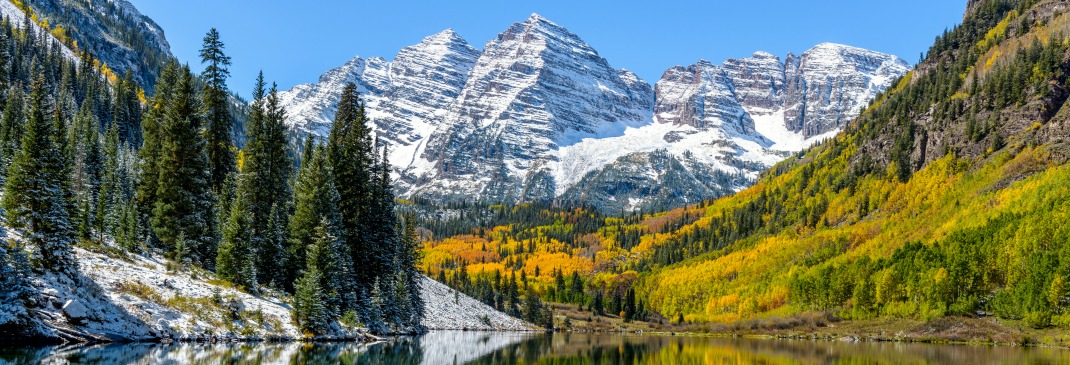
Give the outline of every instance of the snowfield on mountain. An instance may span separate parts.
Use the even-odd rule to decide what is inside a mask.
[[[675,207],[735,192],[751,185],[761,171],[797,151],[837,134],[870,99],[911,68],[897,56],[826,42],[797,55],[789,53],[784,59],[764,52],[718,65],[702,60],[693,65],[671,67],[653,86],[625,69],[616,69],[578,36],[536,13],[528,19],[513,25],[477,50],[451,28],[426,38],[418,44],[403,49],[392,59],[358,57],[322,75],[317,83],[299,85],[279,95],[289,112],[287,122],[296,138],[327,137],[343,85],[355,82],[366,103],[372,125],[381,143],[389,146],[401,197],[419,196],[436,200],[539,201],[583,201],[610,212],[653,207]]]

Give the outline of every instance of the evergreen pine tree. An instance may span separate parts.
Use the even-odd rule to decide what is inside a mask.
[[[37,268],[50,271],[69,272],[77,269],[77,261],[73,258],[72,247],[75,231],[71,221],[73,195],[70,185],[70,173],[65,142],[65,122],[58,110],[55,117],[49,118],[46,111],[49,107],[46,98],[43,78],[39,77],[32,84],[26,124],[20,150],[9,167],[2,203],[8,224],[11,228],[21,231],[32,252],[31,260]]]
[[[239,197],[231,205],[231,209],[227,223],[223,229],[223,238],[218,248],[216,260],[216,272],[220,277],[239,285],[247,290],[257,292],[257,279],[255,261],[255,252],[251,242],[251,221],[248,210],[245,204],[245,200]]]
[[[364,291],[370,291],[374,283],[384,274],[389,275],[388,269],[382,265],[384,257],[391,259],[389,253],[377,252],[381,245],[376,241],[377,237],[370,232],[369,217],[374,198],[371,193],[375,183],[374,163],[375,157],[370,133],[367,127],[363,107],[354,84],[350,83],[344,87],[327,144],[327,155],[339,194],[338,207],[343,218],[342,225],[345,240],[350,248],[358,289]]]
[[[101,180],[94,214],[95,228],[97,232],[97,240],[103,243],[105,234],[114,237],[118,243],[117,230],[120,216],[126,203],[122,196],[122,175],[125,169],[121,162],[120,146],[118,135],[118,128],[114,122],[109,126],[104,138],[103,151],[103,168]]]
[[[197,99],[193,87],[193,80],[187,66],[177,73],[180,73],[169,103],[165,109],[160,147],[156,201],[153,209],[152,226],[157,237],[167,249],[174,250],[177,237],[184,236],[192,262],[211,268],[215,257],[215,217],[212,212],[214,199],[211,191],[209,169],[204,140],[200,132],[202,126]]]
[[[425,305],[420,294],[420,274],[416,268],[419,258],[421,242],[416,229],[417,223],[415,214],[410,212],[404,219],[404,223],[402,239],[398,246],[400,250],[399,256],[401,271],[408,289],[407,298],[407,327],[418,327],[424,315]],[[445,277],[441,282],[445,283]]]
[[[367,297],[367,307],[361,321],[374,333],[381,333],[386,332],[386,327],[383,322],[384,316],[384,308],[386,304],[386,298],[384,298],[384,285],[377,278],[372,284]]]
[[[0,327],[19,326],[14,322],[29,315],[28,308],[32,308],[33,289],[29,281],[31,275],[27,258],[23,249],[13,241],[0,240],[0,307],[4,315],[0,317]],[[5,234],[3,226],[0,226],[0,239],[4,238]]]
[[[205,82],[203,94],[205,114],[207,153],[210,166],[210,183],[213,191],[217,192],[223,187],[226,177],[235,170],[235,158],[232,150],[231,131],[233,120],[229,110],[226,80],[229,74],[230,57],[224,54],[224,46],[216,29],[212,28],[204,37],[200,56],[205,68],[201,75]]]
[[[128,199],[125,205],[119,205],[119,220],[114,234],[117,245],[128,251],[136,250],[141,242],[141,229],[139,211],[136,200],[132,199]]]
[[[313,335],[321,333],[327,329],[330,324],[328,310],[324,302],[323,293],[320,284],[322,281],[322,275],[317,267],[313,266],[304,271],[300,277],[294,284],[295,289],[294,300],[294,315],[299,327],[307,333]]]
[[[636,302],[635,292],[633,288],[629,288],[626,293],[624,299],[622,313],[623,311],[623,320],[627,322],[635,319],[637,311]]]
[[[166,130],[166,112],[171,102],[173,90],[178,76],[179,68],[176,62],[171,62],[163,69],[155,87],[156,93],[149,102],[149,107],[141,121],[144,141],[139,151],[141,173],[136,194],[139,208],[138,219],[145,225],[149,223],[157,203],[163,147],[163,143],[168,136]],[[146,240],[149,245],[156,245],[159,241],[153,229],[148,229],[149,236]]]
[[[281,223],[288,216],[291,196],[290,180],[294,164],[290,154],[286,135],[285,112],[281,106],[274,84],[268,94],[264,96],[264,83],[262,72],[258,77],[254,93],[255,100],[250,115],[241,173],[243,177],[241,181],[245,184],[242,188],[250,200],[246,203],[250,210],[252,222],[252,242],[257,254],[258,271],[261,275],[260,281],[266,283],[275,283],[281,285],[290,282],[287,277],[283,258],[285,254],[285,241],[278,239],[283,233],[286,225]]]
[[[103,147],[100,141],[99,123],[92,111],[92,102],[85,102],[75,117],[73,127],[70,131],[69,143],[73,156],[73,188],[77,204],[80,208],[78,214],[78,223],[79,239],[91,239],[92,229],[99,226],[96,221],[97,206],[101,203],[99,197],[104,164]]]
[[[328,259],[330,264],[320,263],[320,267],[325,274],[324,285],[338,289],[337,293],[327,299],[331,307],[343,312],[350,309],[358,311],[361,319],[366,318],[363,307],[359,306],[353,282],[353,271],[351,258],[346,243],[341,238],[341,216],[335,204],[339,198],[326,157],[324,148],[314,146],[310,140],[306,147],[305,157],[294,187],[294,213],[290,218],[288,227],[290,232],[287,250],[290,258],[287,266],[291,276],[312,264],[307,256],[310,245],[318,241],[318,236],[328,237],[329,249],[323,248],[321,258]]]
[[[541,324],[540,319],[543,313],[543,305],[541,299],[534,292],[529,290],[525,294],[523,312],[523,319],[529,322],[539,325]]]
[[[410,304],[410,291],[405,271],[398,270],[392,277],[393,287],[391,311],[391,322],[396,330],[400,330],[409,326],[410,322],[409,318],[411,313]]]
[[[23,129],[23,102],[24,94],[16,87],[12,87],[7,93],[7,97],[0,122],[0,166],[9,166],[21,147],[21,141]],[[7,168],[0,168],[0,183],[3,183],[6,177]]]
[[[128,69],[122,78],[115,83],[113,88],[114,94],[111,113],[113,118],[112,125],[116,126],[121,142],[131,145],[140,145],[142,141],[143,135],[139,122],[142,116],[141,109],[141,104],[138,98],[139,87],[134,79],[131,70]]]

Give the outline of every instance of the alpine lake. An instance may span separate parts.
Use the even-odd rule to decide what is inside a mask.
[[[371,344],[343,343],[279,343],[265,342],[212,344],[194,343],[149,343],[56,347],[0,347],[0,364],[358,364],[773,364],[1070,364],[1070,350],[1061,349],[999,346],[949,345],[766,339],[724,338],[688,336],[594,333],[520,333],[435,331],[419,337],[398,338],[391,341]]]

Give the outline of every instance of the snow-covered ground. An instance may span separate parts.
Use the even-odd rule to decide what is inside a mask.
[[[817,143],[835,136],[840,133],[841,129],[835,129],[825,133],[807,138],[801,133],[795,132],[788,129],[784,122],[785,118],[783,109],[770,114],[752,114],[755,121],[755,130],[774,143],[776,143],[768,149],[777,151],[796,152],[805,149]]]
[[[163,258],[151,255],[129,255],[125,257],[112,257],[78,248],[75,252],[79,262],[81,274],[70,277],[63,275],[48,274],[34,279],[34,286],[40,288],[42,294],[39,313],[46,315],[59,325],[71,325],[79,330],[115,339],[142,340],[165,338],[194,339],[214,337],[235,338],[299,338],[301,334],[292,319],[290,306],[274,292],[256,296],[243,292],[214,279],[214,275],[198,269],[169,271]]]
[[[426,306],[424,319],[421,323],[430,330],[470,330],[493,331],[529,331],[538,329],[538,327],[507,315],[477,300],[456,291],[443,284],[423,276],[421,283],[421,294]]]
[[[736,147],[743,147],[743,153],[738,156],[740,160],[768,165],[774,164],[783,158],[781,154],[766,148],[752,137],[739,135],[720,129],[701,129],[686,125],[676,125],[665,123],[652,123],[639,127],[626,129],[618,136],[583,139],[571,145],[562,147],[557,152],[557,159],[548,164],[557,183],[556,194],[561,195],[584,178],[587,174],[632,153],[665,150],[683,160],[697,162],[712,170],[747,173],[749,178],[756,178],[758,172],[744,170],[725,163],[726,157],[737,155]]]
[[[57,335],[63,332],[109,340],[200,339],[212,338],[253,339],[278,338],[295,339],[303,336],[292,319],[292,310],[284,295],[267,290],[261,295],[254,295],[241,291],[215,279],[212,273],[199,269],[169,270],[165,258],[153,255],[107,255],[78,248],[74,251],[80,266],[80,273],[72,276],[49,274],[33,278],[33,285],[40,292],[34,311],[45,325],[43,331],[47,334]],[[432,330],[471,330],[530,331],[536,327],[504,314],[478,301],[423,276],[421,285],[427,309],[423,325]],[[332,338],[360,338],[366,335],[362,329],[339,329]]]

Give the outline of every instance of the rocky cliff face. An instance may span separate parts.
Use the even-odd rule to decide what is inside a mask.
[[[322,75],[317,83],[300,85],[279,94],[282,104],[287,107],[289,124],[296,137],[302,139],[311,136],[326,137],[330,130],[343,87],[348,83],[355,83],[365,102],[374,128],[381,140],[392,148],[391,163],[401,170],[427,166],[427,162],[416,167],[418,154],[425,148],[428,139],[445,117],[464,87],[470,71],[480,54],[451,29],[422,39],[419,44],[403,48],[392,63],[376,56],[368,59],[357,56],[344,65]]]
[[[564,200],[588,202],[606,210],[671,207],[729,193],[747,187],[760,172],[791,153],[838,132],[870,98],[908,70],[907,64],[896,57],[842,45],[822,44],[799,55],[782,58],[763,52],[717,65],[704,61],[667,70],[654,87],[627,70],[615,68],[575,34],[535,13],[476,50],[450,29],[400,51],[391,62],[378,58],[357,58],[323,75],[318,83],[301,85],[281,94],[296,136],[327,136],[342,87],[352,81],[363,94],[376,133],[391,150],[390,160],[396,169],[401,196],[494,201]]]
[[[534,14],[528,21],[516,24],[488,43],[472,70],[460,96],[445,118],[445,122],[428,141],[428,149],[420,156],[433,164],[434,168],[417,177],[427,184],[416,182],[413,193],[443,197],[457,194],[495,199],[553,199],[557,181],[551,179],[553,168],[560,160],[558,153],[561,147],[574,144],[585,138],[615,134],[627,127],[639,126],[648,120],[653,98],[650,86],[629,72],[612,68],[597,52],[568,30]],[[456,182],[481,180],[492,176],[483,183],[460,185]]]
[[[898,57],[853,47],[827,43],[822,43],[797,57],[789,54],[784,72],[786,86],[782,107],[785,111],[785,122],[789,130],[811,137],[842,128],[857,115],[873,95],[889,86],[893,80],[909,71],[909,65]]]
[[[817,46],[798,56],[789,54],[784,61],[768,53],[758,52],[748,58],[727,60],[720,66],[702,60],[693,65],[670,68],[655,85],[656,99],[652,126],[640,127],[633,136],[646,135],[647,139],[609,138],[604,141],[587,143],[601,148],[577,149],[586,153],[612,157],[593,162],[582,158],[585,175],[569,186],[563,198],[588,202],[609,211],[639,208],[669,208],[727,194],[749,186],[758,173],[789,154],[838,133],[876,93],[887,88],[894,79],[906,73],[910,67],[897,57],[847,46],[826,43]]]
[[[128,0],[39,0],[26,2],[38,16],[47,19],[50,24],[62,26],[70,37],[92,54],[96,58],[107,64],[120,77],[129,71],[140,85],[150,90],[165,62],[173,57],[162,28],[150,18],[142,14]]]

